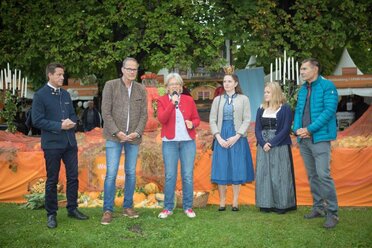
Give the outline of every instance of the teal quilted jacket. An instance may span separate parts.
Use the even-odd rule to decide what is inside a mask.
[[[311,135],[314,144],[315,143],[326,141],[335,140],[337,135],[336,113],[338,101],[338,94],[335,85],[330,81],[321,76],[318,76],[317,80],[311,83],[310,110],[311,124],[307,127]],[[297,105],[295,111],[293,130],[296,134],[297,129],[302,128],[302,118],[304,111],[309,84],[306,81],[301,87],[298,94]]]

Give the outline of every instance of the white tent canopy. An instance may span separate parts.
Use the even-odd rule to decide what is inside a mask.
[[[342,68],[348,67],[352,67],[357,68],[357,75],[363,75],[363,74],[356,65],[349,54],[347,48],[344,48],[342,55],[337,65],[335,71],[334,69],[333,75],[338,76],[338,75],[342,75]]]

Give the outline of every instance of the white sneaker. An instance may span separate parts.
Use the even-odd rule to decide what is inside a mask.
[[[173,212],[166,209],[164,209],[160,214],[159,212],[158,218],[164,219],[173,214]]]
[[[197,216],[196,215],[194,211],[190,208],[190,209],[185,210],[184,212],[189,218],[193,218]]]

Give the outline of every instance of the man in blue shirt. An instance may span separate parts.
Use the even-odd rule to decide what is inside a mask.
[[[326,220],[323,226],[326,228],[332,228],[336,226],[338,222],[338,205],[336,192],[334,182],[330,174],[331,140],[335,140],[337,135],[336,118],[336,113],[338,101],[337,89],[333,83],[319,75],[320,67],[319,62],[315,59],[311,58],[303,61],[300,69],[302,78],[305,82],[300,89],[295,113],[293,129],[298,138],[301,153],[307,172],[313,199],[313,205],[312,212],[304,216],[307,219],[326,216]]]
[[[47,179],[45,189],[45,206],[47,213],[47,224],[48,228],[57,228],[57,221],[56,217],[58,208],[57,189],[61,160],[65,163],[67,182],[66,192],[68,216],[74,218],[81,220],[85,220],[89,218],[77,209],[78,181],[78,150],[75,135],[75,127],[77,119],[69,93],[65,90],[61,88],[64,78],[64,68],[62,64],[56,63],[51,63],[46,68],[46,76],[49,82],[36,92],[33,99],[32,110],[32,121],[33,125],[41,130],[41,146],[44,152],[45,163],[46,165]]]

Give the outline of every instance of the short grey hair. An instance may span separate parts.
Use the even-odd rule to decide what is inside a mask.
[[[165,79],[165,86],[167,87],[169,83],[170,79],[175,78],[178,84],[179,83],[182,87],[184,84],[182,77],[177,73],[171,73],[167,75]]]
[[[313,67],[317,67],[318,69],[318,74],[322,73],[321,72],[321,68],[322,70],[320,63],[317,59],[313,58],[306,58],[308,59],[304,59],[301,63],[302,64],[309,62]]]
[[[136,65],[139,65],[138,61],[134,58],[132,57],[127,57],[123,60],[122,65],[122,67],[126,67],[125,66],[128,61],[134,61],[138,64]]]

